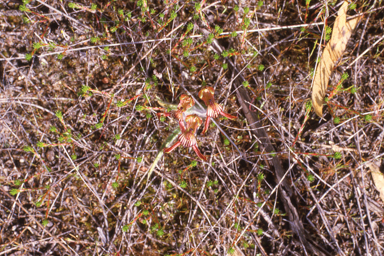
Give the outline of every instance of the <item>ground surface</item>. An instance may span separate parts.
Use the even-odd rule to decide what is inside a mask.
[[[59,1],[55,0],[24,2],[12,0],[0,4],[0,255],[314,255],[384,255],[384,206],[366,164],[376,162],[379,166],[383,155],[384,50],[383,41],[384,10],[381,1],[353,1],[347,14],[361,19],[331,77],[322,121],[311,108],[311,86],[317,59],[329,38],[341,1],[202,1],[92,1]],[[205,134],[197,133],[198,147],[209,160],[202,162],[192,149],[181,147],[161,158],[148,181],[147,174],[163,142],[178,127],[175,119],[157,117],[160,106],[155,97],[177,105],[180,94],[192,94],[199,103],[198,92],[205,85],[215,87],[215,98],[235,120],[218,117]],[[239,102],[238,86],[250,96],[249,108],[259,120],[257,126],[265,131],[274,148],[271,153],[256,135]],[[276,162],[284,168],[285,176],[276,175]],[[281,186],[288,183],[292,194],[285,195]],[[296,224],[292,222],[292,208],[297,212]],[[235,75],[241,75],[242,84],[235,84]],[[226,51],[218,52],[213,43],[219,44]]]

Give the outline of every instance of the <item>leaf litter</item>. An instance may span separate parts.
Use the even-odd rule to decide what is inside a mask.
[[[318,116],[322,118],[322,105],[323,105],[326,92],[328,86],[328,82],[333,69],[345,50],[349,39],[360,18],[358,17],[351,20],[347,21],[347,17],[346,13],[348,9],[348,3],[346,0],[339,9],[338,16],[335,21],[333,29],[331,38],[324,50],[314,78],[312,94],[312,100],[315,111]]]

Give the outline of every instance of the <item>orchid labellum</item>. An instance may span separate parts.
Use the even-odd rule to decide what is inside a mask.
[[[175,144],[168,148],[165,148],[163,152],[168,153],[175,149],[180,145],[184,146],[185,147],[192,147],[195,152],[203,161],[207,161],[205,156],[201,153],[197,145],[197,141],[195,135],[197,130],[202,123],[202,119],[196,115],[194,114],[195,115],[190,115],[185,118],[186,123],[186,127],[185,128],[181,126],[180,127],[182,133],[183,134],[179,135],[178,140]]]
[[[211,117],[214,118],[218,117],[220,115],[224,116],[230,119],[236,119],[236,117],[223,112],[223,107],[219,104],[215,102],[214,97],[214,89],[211,87],[206,87],[202,89],[201,89],[198,95],[200,99],[202,99],[207,107],[206,118],[204,128],[202,132],[203,135],[207,130],[209,126],[209,122]]]

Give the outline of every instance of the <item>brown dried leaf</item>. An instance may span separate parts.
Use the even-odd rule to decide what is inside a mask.
[[[315,111],[318,116],[322,117],[322,107],[330,75],[336,63],[342,55],[346,48],[347,43],[351,35],[353,30],[356,26],[360,18],[356,18],[346,22],[346,14],[348,7],[348,3],[346,0],[340,8],[333,28],[332,35],[330,40],[327,44],[323,52],[322,57],[315,74],[312,95],[312,100]]]
[[[370,168],[372,177],[376,187],[380,193],[380,196],[383,202],[384,202],[384,174],[380,172],[380,170],[379,166],[373,163],[371,163],[367,166]]]

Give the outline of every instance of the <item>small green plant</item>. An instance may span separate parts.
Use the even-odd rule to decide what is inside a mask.
[[[265,179],[265,175],[263,173],[259,173],[257,176],[258,181],[261,181]]]
[[[19,190],[14,188],[15,189],[11,189],[10,192],[10,194],[13,196],[19,193]]]
[[[372,115],[369,114],[364,116],[365,121],[369,122],[370,121],[372,120]]]
[[[308,175],[307,178],[309,182],[313,182],[315,180],[314,175],[310,174],[312,175]]]
[[[339,117],[335,117],[334,120],[334,124],[339,124],[340,122],[340,118]]]
[[[351,10],[355,10],[357,6],[356,3],[351,3],[349,6],[350,11]]]
[[[157,236],[162,237],[164,235],[164,231],[161,229],[160,228],[157,232]]]
[[[325,40],[328,41],[329,41],[330,37],[331,37],[332,29],[332,28],[327,26],[325,32]]]
[[[26,146],[22,149],[26,152],[34,152],[33,148],[29,146]]]
[[[182,180],[184,181],[180,181],[182,182],[179,184],[181,188],[185,189],[187,186],[187,185],[186,181]]]
[[[228,250],[229,255],[230,254],[234,254],[235,253],[235,249],[232,247],[231,246]]]
[[[42,222],[42,224],[45,228],[48,224],[50,222],[46,219],[45,218]]]
[[[349,77],[348,73],[343,73],[342,76],[341,80],[344,81],[345,80]]]
[[[37,147],[42,148],[45,146],[45,143],[41,142],[38,142],[36,145]]]
[[[91,37],[91,40],[90,38],[91,43],[95,43],[101,39],[97,37]]]
[[[340,152],[335,152],[333,156],[333,158],[337,159],[341,159],[342,156]]]
[[[37,43],[33,43],[33,46],[34,50],[37,50],[42,47],[42,46],[41,42],[35,42]]]
[[[27,53],[25,56],[25,58],[28,62],[29,61],[32,59],[32,54]]]

